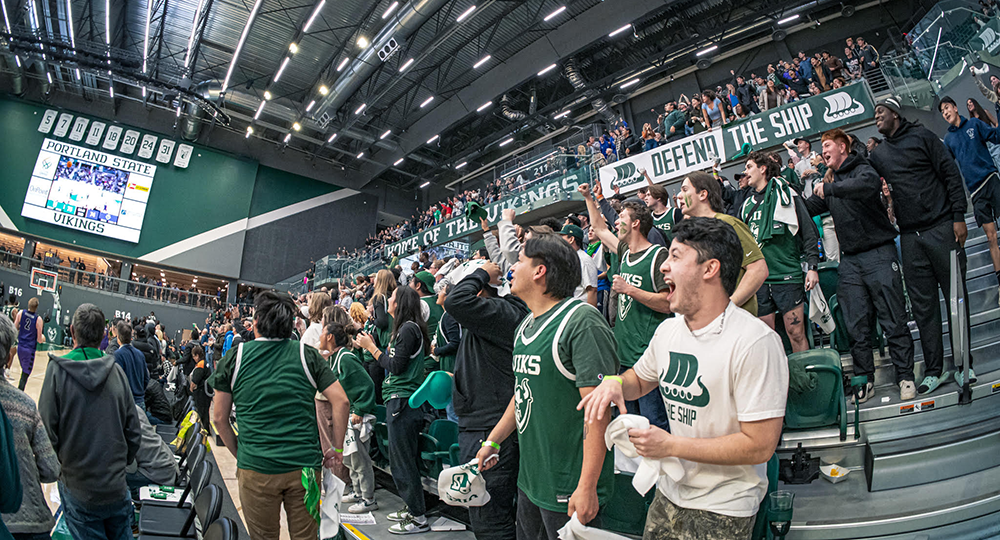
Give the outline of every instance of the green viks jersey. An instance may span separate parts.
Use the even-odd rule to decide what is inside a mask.
[[[430,313],[427,323],[428,332],[436,332],[438,328],[440,320],[444,312],[443,307],[437,304],[437,296],[431,296],[421,297],[421,301],[428,305]],[[429,354],[424,359],[424,368],[425,374],[439,369],[438,364]]]
[[[801,263],[802,255],[797,239],[791,233],[786,224],[775,221],[771,222],[772,231],[769,239],[761,241],[759,223],[763,221],[760,215],[766,205],[761,204],[750,214],[756,204],[755,197],[761,197],[761,194],[754,194],[745,201],[740,212],[740,217],[748,226],[758,244],[767,264],[769,274],[765,282],[770,284],[781,283],[804,283],[804,274]]]
[[[619,294],[617,300],[617,320],[614,330],[618,345],[618,355],[623,367],[632,367],[642,355],[659,324],[669,315],[657,312],[628,295]],[[618,247],[619,275],[632,285],[644,291],[657,293],[667,288],[659,268],[668,255],[667,249],[657,245],[653,245],[640,253],[633,254],[629,251],[627,242],[621,241]]]
[[[519,466],[518,486],[534,504],[549,511],[565,513],[571,496],[579,481],[583,459],[584,415],[575,408],[580,399],[580,388],[597,386],[604,375],[616,374],[618,370],[614,337],[602,315],[590,305],[568,297],[537,318],[528,315],[515,334],[513,354],[515,416],[521,458]],[[607,451],[596,489],[599,501],[603,504],[613,491],[613,453]]]
[[[421,345],[416,352],[412,354],[406,369],[403,373],[396,375],[388,373],[383,383],[382,392],[383,400],[388,400],[394,398],[407,398],[413,394],[425,380],[424,367],[425,358],[423,341]],[[395,353],[396,344],[392,343],[386,352],[391,359]],[[415,324],[410,321],[404,324]]]
[[[13,321],[15,318],[15,314],[14,312],[15,306],[11,305],[4,305],[2,308],[2,313],[8,317]]]
[[[454,370],[456,355],[449,355],[447,356],[438,356],[438,365],[435,369],[454,373]],[[436,330],[435,339],[435,343],[440,346],[448,342],[442,330],[440,322],[439,323]]]
[[[672,242],[673,236],[672,230],[675,225],[674,214],[674,208],[668,208],[663,214],[658,215],[654,213],[652,215],[655,227],[662,231],[668,243]]]
[[[366,414],[374,414],[375,408],[375,391],[374,384],[355,352],[342,347],[334,356],[329,359],[331,370],[340,382],[350,402],[350,412],[362,416]]]

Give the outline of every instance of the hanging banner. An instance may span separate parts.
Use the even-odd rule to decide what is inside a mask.
[[[609,194],[616,185],[624,193],[634,192],[647,183],[640,172],[644,168],[654,183],[660,184],[683,176],[693,171],[710,169],[716,157],[722,162],[726,162],[741,151],[745,142],[754,150],[763,150],[780,146],[784,142],[800,137],[809,138],[835,128],[857,123],[872,117],[874,113],[874,101],[866,83],[858,83],[781,106],[724,126],[720,129],[699,133],[601,168],[599,173],[604,191]]]
[[[984,51],[991,55],[997,55],[1000,51],[1000,19],[991,17],[987,24],[968,42],[970,47],[974,50]]]

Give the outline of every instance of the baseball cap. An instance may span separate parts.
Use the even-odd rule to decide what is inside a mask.
[[[418,272],[413,277],[422,283],[423,283],[427,290],[433,292],[436,281],[435,277],[429,272],[423,270]]]
[[[563,236],[572,236],[578,241],[578,245],[582,247],[585,245],[585,236],[582,229],[576,225],[568,224],[563,227],[559,234]]]
[[[800,137],[798,138],[793,139],[793,142],[797,145],[800,141],[808,143],[810,142],[807,139]]]

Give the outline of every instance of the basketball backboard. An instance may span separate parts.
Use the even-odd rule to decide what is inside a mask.
[[[58,277],[58,273],[38,268],[32,268],[30,279],[30,286],[36,290],[40,296],[43,290],[55,294]]]

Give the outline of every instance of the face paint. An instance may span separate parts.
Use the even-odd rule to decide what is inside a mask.
[[[691,204],[690,196],[686,194],[684,196],[684,201],[686,207],[691,208],[692,205]]]

